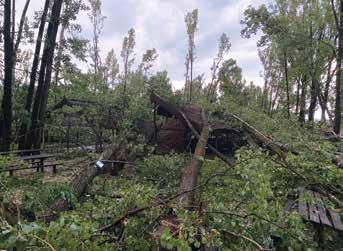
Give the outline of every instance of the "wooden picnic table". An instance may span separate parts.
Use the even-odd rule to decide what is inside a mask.
[[[22,156],[17,158],[20,161],[31,161],[32,166],[33,165],[37,164],[37,171],[41,170],[42,173],[44,170],[44,162],[45,160],[56,156],[53,154],[39,154],[37,155]]]

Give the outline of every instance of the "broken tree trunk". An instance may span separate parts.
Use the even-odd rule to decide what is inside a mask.
[[[265,135],[263,134],[252,126],[237,116],[233,114],[226,114],[229,116],[239,121],[243,126],[258,143],[265,145],[266,148],[274,153],[278,155],[282,158],[285,159],[288,152],[290,152],[294,154],[299,154],[297,151],[288,149],[287,147],[279,143],[274,141]]]
[[[101,173],[101,170],[93,164],[87,164],[89,165],[85,168],[73,178],[70,184],[75,195],[78,199],[84,194],[87,189],[89,184],[91,184],[94,178]],[[57,218],[58,213],[69,210],[72,208],[69,202],[63,198],[59,198],[43,213],[36,217],[47,221],[45,222],[49,222]],[[99,160],[122,160],[122,161],[126,160],[128,155],[127,152],[127,148],[125,144],[114,144],[109,147],[99,156]]]
[[[232,159],[227,158],[225,155],[220,152],[214,147],[211,144],[207,143],[208,148],[213,152],[215,153],[217,157],[224,161],[226,163],[231,167],[235,165],[235,161]],[[184,121],[185,121],[189,128],[195,136],[199,139],[200,137],[199,133],[196,130],[186,115],[182,112],[179,113],[182,115]]]
[[[203,127],[193,156],[191,160],[190,165],[186,167],[183,173],[181,182],[179,190],[180,193],[187,191],[193,191],[188,193],[184,193],[179,199],[179,205],[186,206],[191,206],[194,201],[194,189],[197,185],[197,181],[200,169],[203,163],[204,158],[206,150],[206,147],[209,135],[209,125],[204,111],[202,110]]]

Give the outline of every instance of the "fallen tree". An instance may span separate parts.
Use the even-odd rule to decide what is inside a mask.
[[[183,173],[182,178],[179,189],[179,192],[182,193],[186,191],[192,191],[197,185],[197,181],[200,169],[203,163],[206,151],[206,147],[209,135],[209,125],[204,111],[202,110],[203,127],[197,143],[196,148],[190,163],[188,167],[185,168]],[[179,197],[179,206],[191,206],[194,202],[194,191],[189,193],[185,193]]]
[[[94,178],[103,172],[103,171],[92,162],[86,166],[82,171],[75,175],[75,176],[70,183],[70,187],[71,186],[75,196],[78,199],[84,194],[88,187],[92,182]],[[110,163],[114,163],[117,161],[117,168],[123,167],[128,156],[128,151],[125,143],[120,143],[118,144],[113,144],[106,148],[103,152],[98,159],[101,160],[117,160]],[[59,213],[65,211],[72,209],[70,202],[63,198],[59,198],[44,212],[38,215],[37,218],[41,219],[47,222],[49,222],[57,218]],[[104,165],[104,169],[108,168],[108,164],[106,168]]]
[[[283,159],[286,158],[287,153],[291,152],[291,153],[295,154],[299,154],[297,151],[290,149],[284,145],[280,143],[276,142],[259,131],[251,125],[239,117],[235,115],[230,113],[226,113],[226,116],[229,117],[233,118],[241,123],[246,131],[250,132],[249,133],[254,139],[257,143],[262,144],[269,150],[283,158]]]

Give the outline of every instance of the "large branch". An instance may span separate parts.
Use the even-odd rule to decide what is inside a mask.
[[[246,131],[250,133],[252,137],[254,137],[257,142],[260,143],[264,144],[267,148],[278,155],[282,158],[285,159],[288,152],[292,152],[294,154],[298,154],[298,152],[297,151],[288,149],[287,147],[279,143],[274,141],[268,137],[246,122],[237,116],[233,114],[227,113],[227,115],[237,120],[242,124]]]

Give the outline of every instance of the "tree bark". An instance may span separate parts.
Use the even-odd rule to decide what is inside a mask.
[[[295,112],[297,116],[299,113],[300,97],[300,95],[301,83],[299,79],[297,79],[297,83],[296,98],[296,110]]]
[[[308,114],[308,122],[313,126],[315,109],[317,104],[317,96],[318,91],[317,91],[319,87],[316,78],[316,72],[314,59],[318,53],[318,50],[316,54],[315,51],[313,43],[314,38],[313,35],[313,30],[312,21],[310,24],[310,41],[311,47],[310,45],[311,63],[311,79],[310,98],[310,102]],[[321,39],[320,37],[319,40]]]
[[[309,123],[313,123],[314,121],[314,120],[315,109],[317,105],[317,101],[319,85],[318,80],[314,78],[316,77],[312,77],[311,86],[311,94],[309,110],[308,121]]]
[[[15,38],[15,29],[16,23],[15,25],[16,15],[16,0],[12,0],[12,9],[11,14],[12,22],[11,20],[12,24],[11,26],[12,32],[11,30],[12,37],[12,41],[13,39],[12,43],[14,44]]]
[[[334,125],[333,121],[333,117],[330,111],[327,106],[327,101],[326,103],[323,101],[324,99],[320,93],[318,93],[318,98],[322,111],[322,121],[327,121],[326,120],[326,118],[323,120],[323,115],[325,118],[326,113],[328,114],[330,126],[333,128],[334,126],[332,125]]]
[[[198,176],[200,171],[200,169],[203,163],[206,151],[206,147],[209,135],[209,125],[204,111],[202,111],[203,126],[200,137],[196,146],[194,154],[188,167],[186,167],[183,173],[181,182],[179,190],[179,193],[181,193],[194,190],[197,185]],[[185,193],[179,197],[179,205],[186,206],[192,206],[194,203],[195,196],[194,192],[188,192],[190,193]]]
[[[29,6],[30,0],[26,0],[26,2],[23,9],[19,25],[18,34],[17,32],[17,37],[14,44],[14,28],[12,32],[14,46],[13,53],[13,79],[15,82],[15,72],[17,60],[17,56],[22,36],[23,30],[24,25],[27,11]],[[12,21],[13,25],[14,27],[15,25],[15,20]],[[13,13],[15,13],[15,8],[13,5]],[[13,3],[15,2],[14,0]]]
[[[59,79],[59,75],[61,68],[62,63],[63,49],[64,38],[65,28],[66,28],[65,24],[63,24],[60,31],[59,38],[58,51],[56,59],[55,70],[54,85],[57,86],[58,84]]]
[[[193,102],[192,101],[192,93],[193,77],[193,61],[194,59],[193,52],[192,52],[190,60],[190,84],[189,82],[190,86],[190,88],[189,92],[190,90],[189,97],[189,103]]]
[[[334,56],[330,59],[328,67],[326,80],[323,93],[322,99],[320,99],[321,95],[321,93],[319,93],[319,101],[322,100],[321,106],[322,112],[321,119],[322,121],[326,121],[325,112],[327,110],[329,112],[327,109],[328,97],[330,85],[332,79],[333,73],[331,72],[332,68],[332,64],[334,57]]]
[[[343,0],[340,0],[339,9],[339,24],[337,28],[338,30],[338,47],[337,60],[336,85],[336,95],[335,110],[334,131],[336,134],[340,134],[341,126],[341,72],[343,53]]]
[[[302,126],[305,122],[306,104],[306,95],[307,79],[305,75],[302,80],[301,91],[300,103],[299,120],[299,121]]]
[[[271,116],[274,110],[275,104],[276,104],[278,99],[280,95],[279,93],[280,91],[280,87],[279,84],[276,88],[274,99],[273,97],[272,99],[271,107],[270,112]]]
[[[35,50],[30,76],[30,81],[27,95],[25,105],[25,110],[28,117],[31,112],[31,110],[34,93],[36,78],[39,63],[39,59],[41,48],[44,31],[45,25],[50,4],[50,0],[45,0],[45,3],[40,22],[36,43]],[[21,124],[21,127],[19,131],[19,144],[18,149],[22,150],[26,149],[28,145],[28,142],[26,142],[27,138],[27,131],[28,127],[27,118],[24,118]]]
[[[2,132],[1,130],[2,140],[0,147],[1,151],[10,151],[11,137],[12,115],[12,95],[13,73],[13,40],[11,34],[11,0],[5,0],[4,5],[4,29],[3,27],[4,33],[4,90],[2,102]]]
[[[50,85],[51,79],[53,61],[57,35],[61,12],[63,0],[55,0],[51,11],[51,15],[48,27],[47,32],[39,74],[38,85],[33,108],[31,122],[31,128],[30,133],[28,138],[28,142],[27,149],[33,147],[39,149],[41,142],[41,130],[44,125],[45,112],[48,98],[48,93]]]
[[[290,91],[288,75],[288,65],[287,58],[287,54],[285,51],[284,56],[284,65],[285,77],[286,87],[287,103],[287,115],[289,119],[290,117]]]
[[[262,99],[262,109],[266,112],[268,112],[268,102],[269,104],[268,99],[268,82],[266,79],[264,82],[263,94]]]
[[[30,3],[30,0],[26,0],[26,2],[23,9],[20,21],[19,26],[17,37],[14,48],[14,54],[16,55],[18,52],[19,46],[21,41],[23,30],[24,25],[27,11]],[[13,57],[16,58],[16,56]]]

